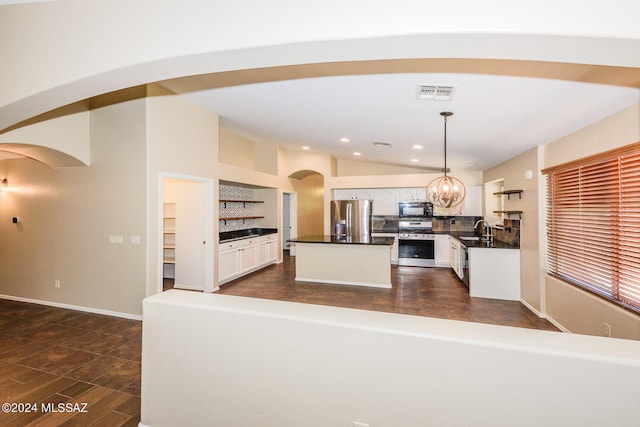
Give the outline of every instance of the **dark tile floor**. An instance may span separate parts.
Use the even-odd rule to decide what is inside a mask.
[[[39,410],[35,412],[20,412],[0,413],[0,426],[42,425],[47,426],[72,425],[136,426],[140,420],[141,322],[115,317],[7,300],[0,300],[0,402],[35,404]],[[43,412],[43,406],[52,403],[87,403],[86,412]]]
[[[556,327],[545,319],[541,319],[519,302],[469,297],[468,290],[449,268],[392,267],[392,289],[382,289],[367,287],[295,282],[295,258],[285,255],[283,263],[273,265],[259,271],[222,285],[218,293],[279,300],[380,311],[502,325],[553,331],[559,331]]]
[[[0,426],[58,426],[63,425],[136,426],[140,420],[141,322],[114,317],[40,305],[0,299],[0,402],[37,404],[38,412],[18,412],[0,413]],[[294,258],[285,255],[283,263],[271,266],[222,286],[219,293],[288,301],[363,309],[557,331],[549,322],[536,316],[519,302],[470,298],[466,288],[449,269],[433,268],[393,267],[392,272],[393,289],[387,289],[295,282]],[[87,403],[86,412],[42,412],[42,404]]]

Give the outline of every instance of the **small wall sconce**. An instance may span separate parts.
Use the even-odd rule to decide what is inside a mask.
[[[6,189],[8,185],[8,181],[7,178],[4,178],[4,180],[3,178],[1,182],[0,180],[0,186],[2,189]]]

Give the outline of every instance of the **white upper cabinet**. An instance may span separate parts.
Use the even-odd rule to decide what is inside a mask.
[[[398,215],[398,207],[397,190],[393,189],[375,189],[373,192],[373,215]]]
[[[426,187],[419,187],[417,188],[404,188],[398,190],[398,202],[426,202],[427,200],[426,191]]]
[[[450,208],[441,208],[434,205],[434,216],[482,216],[482,185],[473,185],[465,187],[467,192],[464,200],[460,205]]]
[[[408,188],[356,189],[339,189],[333,190],[333,194],[334,200],[373,200],[373,214],[382,216],[387,215],[398,215],[398,204],[401,202],[427,202],[426,187],[413,187]],[[482,216],[482,185],[466,186],[467,193],[464,201],[457,207],[446,209],[439,208],[434,205],[434,216]]]
[[[334,200],[373,200],[374,189],[339,189],[333,191],[334,196]]]
[[[467,194],[465,200],[463,209],[461,214],[467,216],[482,216],[482,186],[480,185],[467,186]]]

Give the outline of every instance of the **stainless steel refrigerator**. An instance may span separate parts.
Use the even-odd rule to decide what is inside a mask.
[[[372,222],[372,214],[373,200],[333,200],[331,203],[331,233],[335,236],[340,236],[351,237],[365,240],[371,238]]]

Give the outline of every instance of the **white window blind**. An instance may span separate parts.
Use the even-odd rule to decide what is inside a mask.
[[[544,170],[547,177],[547,225],[548,247],[548,273],[619,304],[640,314],[640,142],[626,147]]]

